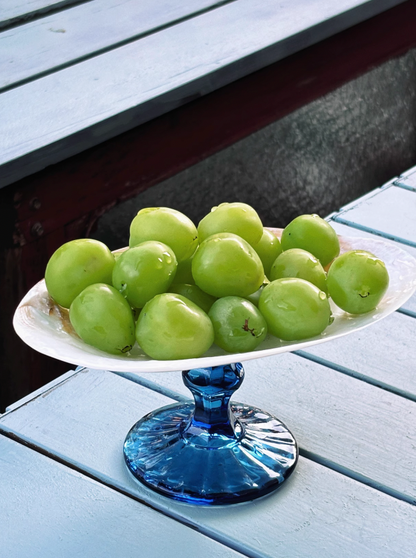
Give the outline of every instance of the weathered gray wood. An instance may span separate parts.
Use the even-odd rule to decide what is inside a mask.
[[[0,119],[2,126],[0,157],[0,186],[4,186],[25,176],[88,148],[222,86],[317,42],[400,3],[402,0],[339,0],[336,4],[331,0],[286,0],[277,4],[274,0],[240,0],[225,6],[81,63],[4,93],[0,97]]]
[[[232,558],[239,558],[240,554],[216,542],[140,503],[92,480],[12,440],[0,435],[0,489],[1,555],[10,558],[73,558],[78,555],[87,558],[143,557],[150,558],[161,558],[166,556]]]
[[[0,29],[8,25],[18,23],[36,15],[44,13],[54,9],[70,5],[79,2],[79,0],[0,0]]]
[[[332,220],[330,222],[332,227],[335,229],[338,234],[348,237],[349,236],[356,237],[371,238],[380,238],[380,235],[375,235],[359,229],[353,227],[338,223]],[[404,310],[416,315],[416,292],[402,307]],[[411,254],[412,256],[416,258],[416,247],[401,244],[397,243],[400,248],[405,250]],[[360,198],[361,201],[364,198]]]
[[[1,428],[14,431],[91,474],[144,499],[198,528],[202,532],[244,551],[248,556],[267,557],[293,556],[313,558],[322,556],[338,558],[341,546],[343,557],[365,556],[389,558],[393,555],[413,557],[416,540],[416,507],[382,493],[302,457],[293,476],[277,493],[252,503],[212,509],[180,504],[153,493],[134,480],[124,467],[121,451],[123,440],[130,426],[151,407],[156,408],[169,399],[113,374],[95,371],[85,371],[0,419]],[[357,460],[365,449],[365,442],[358,433],[352,445],[345,444],[345,433],[353,428],[355,408],[344,414],[345,385],[340,386],[338,396],[327,393],[327,377],[317,378],[314,385],[315,399],[313,408],[305,408],[299,391],[309,370],[317,367],[304,362],[298,370],[288,369],[292,376],[289,388],[283,384],[274,363],[268,372],[268,386],[262,385],[261,370],[247,369],[247,386],[242,398],[287,415],[290,399],[294,407],[290,425],[304,445],[306,437],[315,440],[327,435],[331,444],[340,447],[345,458],[351,453]],[[322,422],[318,408],[335,409],[347,420],[338,430],[329,424],[331,417]],[[309,414],[309,427],[302,435],[300,421]],[[181,376],[171,373],[158,375],[179,383]],[[373,438],[367,450],[369,454],[377,454],[376,442]],[[380,408],[389,407],[381,393]],[[401,437],[399,432],[395,448],[401,448]],[[393,420],[399,420],[394,408],[390,415]],[[399,462],[392,465],[399,475]],[[365,405],[369,410],[372,404],[367,400]]]
[[[137,2],[137,0],[101,0],[86,3],[27,24],[3,32],[0,36],[1,43],[0,58],[0,89],[17,84],[83,59],[133,39],[152,32],[156,29],[206,9],[224,2],[216,0],[164,0],[160,2]]]
[[[388,187],[382,188],[365,197],[355,201],[341,209],[339,214],[333,219],[338,222],[371,232],[376,232],[384,236],[416,247],[416,192],[401,188],[390,184]]]

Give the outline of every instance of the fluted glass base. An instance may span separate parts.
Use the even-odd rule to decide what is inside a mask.
[[[185,383],[194,394],[195,403],[180,403],[161,408],[143,417],[129,432],[124,444],[124,453],[127,466],[136,478],[158,492],[174,499],[196,504],[226,504],[247,501],[264,495],[278,488],[293,472],[298,458],[297,444],[293,436],[281,421],[261,410],[244,404],[229,403],[230,394],[241,385],[244,374],[241,364],[193,370],[183,373]]]

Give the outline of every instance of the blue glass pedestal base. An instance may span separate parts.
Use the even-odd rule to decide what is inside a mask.
[[[129,432],[124,444],[124,455],[128,467],[135,477],[149,487],[166,496],[189,503],[206,505],[238,503],[260,497],[278,488],[293,473],[298,457],[297,445],[293,436],[281,421],[259,409],[243,404],[229,404],[230,394],[241,385],[244,373],[241,363],[213,368],[192,370],[183,373],[185,383],[194,394],[195,403],[180,403],[161,408],[143,417]]]

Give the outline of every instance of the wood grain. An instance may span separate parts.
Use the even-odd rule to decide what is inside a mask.
[[[76,556],[104,558],[145,556],[149,558],[158,558],[174,554],[186,558],[202,557],[207,558],[239,558],[240,554],[212,540],[160,513],[59,463],[8,438],[0,435],[0,495],[3,505],[0,511],[2,530],[2,554],[11,558],[29,557],[34,558],[72,558]]]
[[[81,0],[13,0],[12,2],[8,0],[0,0],[0,29],[12,25],[32,19],[39,15],[64,7],[69,7],[74,4],[80,3]]]
[[[0,94],[0,118],[2,122],[2,148],[0,152],[1,178],[0,185],[10,184],[20,178],[89,148],[239,79],[340,32],[396,4],[397,0],[362,2],[355,0],[340,0],[335,4],[330,0],[299,0],[295,5],[289,0],[279,3],[278,9],[274,0],[239,0],[223,7],[166,29],[161,33],[149,36],[12,90]],[[308,75],[303,74],[303,87],[309,86]],[[349,68],[343,68],[344,81]],[[341,65],[343,61],[338,59],[336,64]],[[401,29],[401,39],[406,35]]]
[[[367,196],[344,207],[334,219],[338,223],[344,224],[358,229],[377,234],[385,238],[394,240],[414,248],[416,247],[416,221],[414,217],[416,212],[416,192],[401,188],[390,184],[388,187],[380,189],[371,193]]]
[[[369,381],[384,388],[416,401],[416,387],[415,366],[416,352],[415,348],[416,330],[416,318],[396,312],[387,318],[372,326],[365,332],[358,332],[347,336],[341,340],[331,341],[318,346],[308,348],[301,354],[312,355],[321,359],[330,366]]]
[[[32,22],[4,31],[1,35],[0,68],[0,90],[26,82],[89,58],[147,34],[153,33],[168,25],[173,25],[183,18],[192,17],[208,8],[213,8],[225,2],[216,0],[183,0],[179,3],[175,0],[164,0],[156,4],[151,2],[137,2],[137,0],[97,0],[84,3]]]

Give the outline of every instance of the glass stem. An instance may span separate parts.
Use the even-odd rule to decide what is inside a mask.
[[[240,440],[242,433],[242,427],[235,418],[230,407],[230,399],[232,395],[240,386],[244,377],[244,369],[240,363],[228,365],[194,369],[183,372],[183,380],[194,396],[195,408],[188,423],[184,427],[182,435],[185,440],[212,448],[216,446],[216,439],[219,447],[229,440],[230,442]]]

